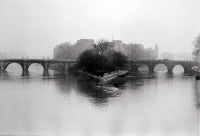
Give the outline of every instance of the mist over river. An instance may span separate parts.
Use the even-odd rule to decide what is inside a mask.
[[[21,70],[15,71],[16,69],[9,70],[5,73],[0,73],[0,135],[59,135],[68,136],[72,135],[91,136],[95,135],[116,136],[132,135],[141,136],[189,136],[199,136],[199,121],[200,113],[199,109],[200,103],[200,81],[196,81],[194,77],[183,76],[181,73],[177,73],[172,76],[168,76],[165,72],[158,72],[152,78],[144,75],[140,76],[130,76],[122,78],[108,85],[109,90],[97,88],[93,82],[84,80],[77,76],[69,75],[65,76],[54,74],[50,71],[50,77],[43,77],[41,68],[29,72],[29,76],[21,76]]]

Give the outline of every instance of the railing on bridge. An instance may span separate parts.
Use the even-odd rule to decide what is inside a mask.
[[[45,56],[32,56],[30,57],[26,56],[22,56],[20,57],[0,57],[1,60],[12,59],[20,59],[24,60],[31,59],[53,59],[53,57]]]

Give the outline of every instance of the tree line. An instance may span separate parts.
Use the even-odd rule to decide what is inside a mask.
[[[150,48],[146,48],[146,50],[142,44],[131,44],[133,43],[120,45],[115,45],[115,43],[111,42],[114,45],[110,48],[115,51],[123,53],[128,59],[129,60],[143,60],[154,59],[158,59],[158,47],[156,47],[157,50]],[[94,47],[95,43],[93,44],[83,45],[75,43],[76,44],[72,44],[69,42],[68,42],[61,44],[57,45],[54,49],[53,55],[54,59],[62,60],[67,59],[77,59],[82,52],[88,49],[92,49]],[[109,42],[108,40],[104,40],[105,42]],[[103,40],[100,40],[96,42],[98,42]],[[101,46],[98,48],[102,48]],[[97,48],[95,49],[99,50]]]
[[[86,50],[81,53],[78,59],[77,69],[81,70],[85,72],[99,76],[101,76],[105,73],[108,73],[112,71],[123,69],[125,69],[127,61],[127,58],[123,53],[113,50],[113,43],[108,41],[102,40],[101,40],[96,43],[98,44],[93,44],[93,48],[91,49]]]
[[[106,40],[104,39],[100,39],[102,40],[99,40],[95,43],[89,42],[91,44],[86,44],[84,43],[88,43],[87,40],[83,40],[82,43],[77,44],[73,45],[68,42],[63,44],[57,45],[54,50],[54,59],[61,60],[72,59],[76,59],[78,63],[77,64],[73,69],[79,70],[93,74],[98,76],[102,76],[104,73],[108,73],[112,71],[121,70],[125,69],[126,67],[127,61],[132,60],[151,59],[155,59],[159,56],[155,56],[159,53],[155,53],[155,52],[152,48],[146,49],[144,49],[144,46],[140,44],[116,44],[115,42]]]

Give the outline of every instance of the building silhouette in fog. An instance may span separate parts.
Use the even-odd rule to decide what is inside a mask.
[[[53,54],[55,60],[56,59],[61,59],[59,60],[68,59],[77,59],[82,52],[88,49],[91,49],[93,44],[94,44],[94,40],[92,39],[79,39],[81,40],[77,40],[75,44],[72,45],[70,42],[66,42],[55,46]]]
[[[93,45],[94,44],[94,40],[92,39],[79,39],[81,40],[77,40],[76,43],[77,46],[80,45],[83,47],[88,47]]]
[[[119,40],[112,40],[114,47],[113,47],[115,51],[121,52],[124,53],[125,49],[125,43],[124,45],[123,41]]]
[[[79,55],[84,51],[88,49],[91,49],[93,47],[94,41],[93,39],[79,39],[81,40],[77,40],[75,44],[73,45],[75,56],[77,59]]]
[[[121,52],[127,56],[130,60],[142,60],[147,59],[145,60],[150,59],[158,59],[159,55],[159,49],[157,45],[153,48],[149,47],[151,48],[144,48],[144,45],[136,43],[132,44],[134,43],[126,44],[122,42],[124,41],[118,40],[112,40],[114,47],[112,48],[116,51]]]
[[[144,45],[140,44],[131,44],[133,43],[126,44],[122,42],[124,41],[118,40],[112,40],[113,46],[113,48],[110,48],[118,52],[121,52],[131,60],[143,60],[154,59],[158,59],[159,50],[157,45],[153,48],[144,48]],[[94,40],[95,39],[79,39],[81,40],[77,40],[75,44],[71,44],[70,42],[66,42],[62,44],[57,45],[54,49],[54,58],[57,59],[77,59],[82,52],[86,50],[91,49],[93,48]]]
[[[154,53],[154,59],[158,59],[159,57],[159,49],[157,45],[156,44],[153,51]]]

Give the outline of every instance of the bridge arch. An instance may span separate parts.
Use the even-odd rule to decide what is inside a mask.
[[[40,68],[42,68],[42,72],[46,71],[45,70],[45,66],[41,63],[35,62],[28,64],[27,69],[27,71],[32,71],[32,67],[35,65],[39,66],[37,70],[40,71]],[[33,69],[33,71],[34,71],[34,70]]]
[[[7,63],[3,66],[3,70],[8,70],[8,67],[10,66],[13,65],[13,64],[16,65],[18,67],[19,66],[21,68],[21,71],[23,71],[23,65],[21,63],[18,63],[18,62],[10,62],[10,63]],[[17,65],[16,65],[17,64]]]
[[[139,64],[141,65],[137,66],[137,71],[142,72],[149,71],[149,67],[148,64]]]
[[[177,64],[173,66],[172,70],[173,74],[178,73],[185,73],[185,66],[180,64]]]
[[[155,64],[154,67],[153,71],[156,72],[161,71],[168,72],[168,68],[169,69],[167,65],[163,63],[157,63],[159,64]]]

